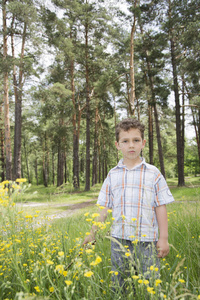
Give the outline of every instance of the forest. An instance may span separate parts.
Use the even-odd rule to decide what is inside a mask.
[[[77,191],[82,184],[87,192],[94,184],[102,182],[110,169],[116,165],[120,157],[115,147],[115,124],[124,117],[133,117],[142,121],[146,128],[145,138],[147,142],[143,155],[148,163],[156,165],[166,178],[178,177],[178,186],[185,186],[185,176],[197,176],[200,172],[200,26],[200,0],[186,0],[125,0],[121,1],[117,0],[1,0],[0,67],[0,181],[26,178],[29,183],[61,186],[70,182]]]

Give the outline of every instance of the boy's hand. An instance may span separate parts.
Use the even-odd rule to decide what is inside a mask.
[[[84,246],[89,243],[95,242],[95,238],[93,234],[91,234],[87,236],[83,242],[83,246]]]
[[[160,238],[159,239],[156,246],[157,246],[158,256],[159,258],[163,258],[168,255],[169,251],[169,248],[168,239],[164,239]]]

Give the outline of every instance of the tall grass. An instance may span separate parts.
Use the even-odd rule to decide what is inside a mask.
[[[116,275],[111,273],[110,244],[109,233],[112,220],[110,215],[105,224],[99,224],[100,228],[95,245],[91,245],[87,248],[82,248],[82,241],[88,233],[95,218],[96,208],[88,208],[69,218],[58,220],[50,224],[48,219],[43,220],[42,226],[40,212],[36,211],[31,214],[25,214],[17,209],[14,203],[6,194],[4,189],[0,189],[1,193],[0,212],[0,225],[2,234],[0,240],[0,299],[13,299],[17,300],[24,299],[77,299],[148,299],[196,299],[200,299],[200,264],[200,251],[199,247],[200,235],[199,225],[200,219],[199,209],[200,205],[198,201],[194,202],[175,203],[168,206],[169,226],[169,239],[171,250],[167,258],[161,260],[161,277],[158,281],[153,277],[146,281],[141,274],[135,274],[130,259],[130,267],[131,275],[127,280],[127,290],[126,295],[122,294],[119,287],[115,285],[115,293],[112,288],[111,277]],[[152,274],[158,271],[152,266]],[[133,283],[135,287],[134,293]]]

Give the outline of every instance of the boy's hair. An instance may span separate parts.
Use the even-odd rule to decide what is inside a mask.
[[[116,125],[116,140],[118,143],[119,139],[119,134],[121,130],[128,131],[133,128],[136,129],[137,129],[141,132],[141,136],[143,140],[144,138],[144,133],[145,127],[139,120],[132,118],[128,118],[123,120]]]

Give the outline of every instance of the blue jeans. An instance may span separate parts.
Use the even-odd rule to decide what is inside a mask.
[[[113,284],[117,284],[122,288],[124,285],[124,280],[132,275],[137,274],[142,274],[144,279],[150,279],[151,275],[150,267],[153,265],[155,267],[160,268],[160,262],[158,256],[157,258],[156,242],[138,242],[137,244],[133,244],[132,241],[123,239],[113,238],[111,241],[111,255],[112,271],[114,271],[112,274],[112,280]],[[155,273],[157,279],[159,276],[159,271]],[[130,256],[126,256],[125,253],[130,253]],[[130,271],[132,267],[132,272]]]

